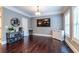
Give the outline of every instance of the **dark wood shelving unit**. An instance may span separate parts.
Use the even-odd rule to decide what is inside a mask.
[[[8,44],[11,44],[19,41],[24,39],[24,32],[8,32],[10,33],[6,33],[6,39]]]

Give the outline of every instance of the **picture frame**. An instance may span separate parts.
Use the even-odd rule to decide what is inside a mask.
[[[50,27],[50,18],[44,18],[42,19],[37,19],[37,27]]]

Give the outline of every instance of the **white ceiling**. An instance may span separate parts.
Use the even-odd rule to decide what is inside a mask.
[[[41,12],[41,16],[50,15],[56,14],[60,14],[64,12],[65,9],[67,9],[67,6],[39,6],[40,12]],[[15,8],[27,14],[31,17],[36,17],[35,13],[36,11],[36,6],[14,6]]]

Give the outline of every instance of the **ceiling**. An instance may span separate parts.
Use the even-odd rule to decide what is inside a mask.
[[[67,9],[67,6],[39,6],[40,12],[41,12],[41,16],[52,15],[56,14],[60,14],[64,12],[65,9]],[[31,17],[36,17],[35,13],[36,11],[36,6],[14,6],[14,7],[27,14]]]

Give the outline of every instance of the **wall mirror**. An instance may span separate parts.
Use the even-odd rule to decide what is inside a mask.
[[[17,18],[12,18],[11,21],[11,25],[15,27],[19,26],[20,24],[20,20]]]

